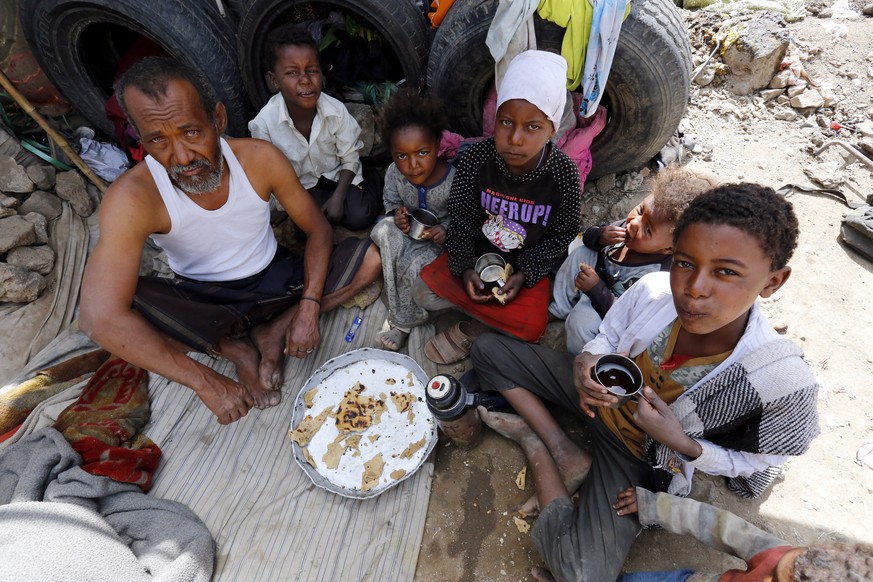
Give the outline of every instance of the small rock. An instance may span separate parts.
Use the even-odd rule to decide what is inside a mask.
[[[0,218],[4,218],[9,216],[13,216],[17,215],[17,211],[15,209],[6,207],[0,206]]]
[[[725,86],[736,95],[745,95],[766,87],[778,69],[789,48],[789,35],[784,25],[768,19],[756,19],[747,23],[744,29],[731,29],[738,33],[738,37],[722,53],[722,60],[730,69],[730,74],[725,77]]]
[[[873,3],[867,3],[862,9],[862,13],[867,16],[873,16]]]
[[[820,10],[816,16],[823,19],[830,18],[833,16],[833,12],[832,8],[828,7],[824,7],[824,8]]]
[[[812,89],[807,91],[806,91],[799,95],[791,98],[790,101],[791,106],[796,109],[816,109],[823,106],[824,102],[817,90]]]
[[[33,271],[43,275],[48,275],[52,270],[55,263],[55,253],[48,245],[36,246],[18,247],[10,251],[7,256],[7,263]]]
[[[842,164],[836,161],[830,161],[828,162],[809,164],[802,169],[809,179],[826,188],[833,188],[837,187],[842,183],[842,179],[837,176]]]
[[[774,325],[774,329],[777,333],[781,335],[785,335],[787,333],[788,329],[788,324],[786,323],[782,323]]]
[[[23,214],[34,212],[41,214],[49,220],[56,218],[62,213],[63,204],[62,200],[53,194],[42,191],[34,191],[22,204],[19,210]]]
[[[780,105],[787,105],[790,103],[790,99],[784,94],[783,94],[776,98],[775,102]]]
[[[55,184],[56,170],[52,165],[32,165],[26,171],[28,176],[39,190],[49,190],[53,188]]]
[[[788,87],[787,92],[786,92],[789,98],[795,97],[806,91],[807,84],[805,83],[800,84]]]
[[[33,224],[19,216],[12,216],[0,219],[0,254],[6,253],[10,249],[20,246],[25,246],[33,244],[36,240],[36,233]]]
[[[25,169],[21,166],[12,158],[8,156],[0,155],[0,191],[16,193],[28,193],[34,191],[34,184],[28,176]]]
[[[44,289],[48,279],[37,273],[18,266],[0,263],[0,301],[13,302],[30,302],[35,300],[39,297],[39,293]]]
[[[832,122],[822,114],[817,114],[815,117],[815,121],[820,128],[829,128]]]
[[[21,215],[23,219],[33,224],[36,236],[36,242],[39,244],[49,244],[49,239],[47,221],[46,217],[41,214],[34,212],[29,212],[31,213]]]
[[[712,83],[715,77],[716,71],[715,67],[708,65],[693,79],[694,84],[698,85],[700,87],[708,86]]]
[[[784,89],[778,88],[780,89],[763,89],[760,93],[765,102],[770,101],[778,97],[784,93]]]
[[[794,121],[798,116],[797,112],[792,109],[780,108],[775,110],[773,115],[775,119],[783,121]]]
[[[873,137],[873,121],[863,121],[857,125],[857,128],[863,137]]]
[[[615,187],[615,174],[608,174],[602,177],[595,181],[598,192],[602,193],[606,193]]]
[[[58,196],[62,199],[69,201],[74,210],[79,216],[86,217],[93,213],[93,203],[86,190],[84,179],[76,170],[70,170],[56,175],[56,185],[55,189]]]
[[[830,108],[837,104],[839,101],[839,99],[832,89],[823,87],[819,87],[818,90],[823,100],[823,107]]]
[[[776,73],[772,78],[768,86],[773,89],[783,89],[795,83],[797,79],[790,69],[786,68]]]
[[[860,140],[859,144],[861,148],[869,154],[873,155],[873,138],[869,137],[865,137]]]
[[[19,206],[21,201],[17,198],[13,196],[8,196],[4,194],[0,193],[0,207],[5,208],[15,208]]]

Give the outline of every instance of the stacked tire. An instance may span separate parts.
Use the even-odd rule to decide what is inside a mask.
[[[630,13],[622,27],[612,67],[601,103],[608,109],[608,124],[592,145],[593,167],[589,179],[637,167],[649,161],[665,144],[676,129],[685,111],[690,83],[691,57],[687,32],[673,0],[632,0]],[[477,135],[482,132],[481,113],[485,95],[494,78],[494,62],[485,44],[485,38],[498,4],[497,0],[466,0],[454,4],[439,28],[432,44],[427,79],[429,90],[446,101],[454,128],[464,135]],[[560,50],[564,29],[536,17],[535,26],[539,48]]]
[[[104,133],[112,136],[112,128],[103,111],[111,90],[113,58],[116,66],[126,37],[146,36],[169,54],[203,72],[228,110],[230,135],[245,135],[247,122],[269,97],[261,66],[267,33],[274,27],[293,20],[297,9],[339,10],[378,32],[398,63],[408,85],[424,86],[445,101],[455,131],[469,136],[481,133],[481,111],[485,94],[493,79],[494,63],[484,41],[499,0],[457,0],[433,37],[419,3],[414,0],[330,0],[326,2],[305,2],[301,0],[228,0],[223,15],[214,0],[162,0],[159,6],[135,0],[20,0],[21,25],[34,53],[45,71],[76,109]],[[595,164],[590,178],[641,166],[660,150],[678,126],[687,102],[691,66],[690,49],[684,24],[672,0],[633,0],[630,15],[624,24],[602,103],[609,111],[607,127],[591,146]],[[564,29],[536,18],[537,35],[540,48],[560,49]]]
[[[148,38],[169,54],[204,73],[228,111],[229,123],[228,132],[233,135],[244,135],[251,110],[237,63],[235,31],[237,23],[228,15],[222,17],[213,0],[162,0],[157,8],[155,3],[138,0],[20,0],[20,14],[23,31],[36,57],[47,74],[77,110],[106,135],[113,136],[113,128],[103,110],[110,95],[116,65],[127,45],[140,35]],[[95,62],[106,63],[103,67],[95,67]]]

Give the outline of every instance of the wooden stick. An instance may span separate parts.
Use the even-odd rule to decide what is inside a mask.
[[[81,158],[73,149],[64,137],[52,127],[49,123],[36,109],[23,94],[21,94],[4,73],[0,70],[0,84],[4,89],[24,111],[28,115],[32,118],[67,155],[79,169],[101,192],[105,192],[108,186]]]

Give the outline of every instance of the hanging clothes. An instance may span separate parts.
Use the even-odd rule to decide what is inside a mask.
[[[594,8],[582,83],[582,89],[583,99],[581,111],[583,116],[587,117],[594,114],[602,96],[611,67],[621,29],[622,23],[629,12],[630,5],[629,0],[593,0]]]
[[[506,71],[513,58],[524,51],[537,49],[537,43],[533,20],[533,15],[537,8],[538,0],[500,0],[486,37],[486,43],[495,62],[495,85],[499,87]]]
[[[561,55],[568,61],[567,88],[572,91],[582,86],[583,95],[590,95],[590,99],[582,102],[586,106],[582,114],[587,117],[595,113],[605,84],[614,54],[622,21],[626,18],[630,10],[629,0],[541,0],[537,12],[541,18],[553,22],[566,29],[561,48]],[[592,70],[596,71],[588,85],[583,85],[583,73],[588,70],[588,58],[592,59]],[[592,30],[598,39],[596,48],[589,45]]]

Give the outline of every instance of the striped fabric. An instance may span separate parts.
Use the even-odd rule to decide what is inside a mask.
[[[149,494],[185,503],[205,522],[217,542],[215,580],[248,582],[260,580],[365,581],[412,581],[424,528],[433,471],[432,458],[425,463],[416,475],[374,499],[362,501],[346,499],[316,488],[293,460],[291,442],[287,437],[294,400],[301,386],[320,364],[351,349],[373,346],[373,338],[388,316],[383,303],[379,301],[362,312],[363,323],[352,343],[344,342],[345,333],[358,310],[340,309],[321,318],[322,343],[318,350],[305,360],[288,359],[282,404],[268,410],[253,410],[240,421],[221,427],[190,390],[151,373],[150,388],[153,421],[143,431],[161,447],[164,456]],[[430,325],[415,329],[410,341],[415,359],[424,364],[423,345],[435,331]],[[235,372],[228,361],[195,355],[202,362],[231,377]]]

